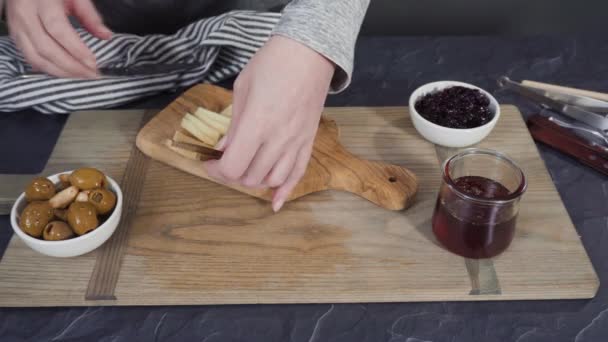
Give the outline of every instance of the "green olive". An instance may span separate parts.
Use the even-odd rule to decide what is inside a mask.
[[[54,196],[56,192],[56,189],[54,185],[49,179],[43,177],[39,177],[34,179],[30,182],[26,188],[25,192],[25,196],[28,202],[37,201],[43,201],[48,200]]]
[[[112,192],[108,190],[104,189],[94,189],[89,194],[89,202],[96,208],[98,215],[104,215],[112,211],[116,204],[116,195]]]
[[[75,186],[81,190],[89,190],[104,187],[106,182],[105,175],[100,171],[94,168],[81,168],[72,172],[69,178],[71,185]]]
[[[43,231],[43,239],[50,241],[56,241],[65,240],[70,238],[74,236],[74,233],[67,223],[62,221],[50,221],[45,227]]]
[[[44,228],[47,224],[54,216],[53,209],[47,201],[36,201],[28,204],[21,214],[20,219],[20,228],[27,234],[40,239]]]
[[[78,235],[83,235],[97,228],[99,224],[96,211],[94,206],[90,203],[86,202],[73,202],[69,207],[67,212],[67,216],[68,222],[73,231]]]

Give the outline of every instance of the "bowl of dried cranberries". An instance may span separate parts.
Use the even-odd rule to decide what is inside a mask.
[[[414,91],[409,100],[409,106],[410,116],[417,131],[426,139],[435,144],[450,147],[463,147],[473,145],[487,137],[496,124],[500,116],[500,107],[495,98],[485,90],[470,84],[453,81],[440,81],[424,85]]]

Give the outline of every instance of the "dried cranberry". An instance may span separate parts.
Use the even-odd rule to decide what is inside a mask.
[[[459,86],[454,86],[442,90],[427,94],[419,99],[415,104],[415,109],[426,119],[436,124],[451,128],[472,128],[481,126],[491,121],[494,115],[490,109],[490,101],[488,97],[478,90]]]

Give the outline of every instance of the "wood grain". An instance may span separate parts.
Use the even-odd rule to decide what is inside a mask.
[[[207,304],[432,301],[590,298],[597,292],[598,280],[576,232],[518,111],[513,106],[503,106],[501,119],[492,134],[479,145],[500,150],[508,154],[523,167],[529,179],[529,189],[523,198],[514,241],[507,251],[489,263],[473,265],[441,248],[433,237],[430,222],[440,178],[439,157],[435,146],[423,140],[413,128],[406,107],[364,107],[326,108],[325,115],[340,127],[342,145],[360,158],[406,166],[418,175],[419,189],[415,203],[406,211],[387,211],[350,193],[331,191],[315,193],[288,203],[279,214],[273,214],[266,202],[154,161],[150,162],[136,216],[132,224],[122,268],[115,292],[116,301],[85,301],[84,296],[94,262],[94,255],[68,259],[53,259],[36,254],[14,238],[0,263],[0,306],[137,305],[192,305]]]
[[[134,135],[138,130],[138,125],[141,119],[141,111],[92,111],[74,113],[68,119],[50,157],[44,169],[39,175],[44,176],[89,165],[96,165],[118,181],[121,177],[126,163],[129,157],[133,144]],[[29,181],[38,175],[25,175],[0,174],[0,215],[8,215],[15,200],[21,193]]]
[[[311,158],[306,173],[290,195],[289,200],[293,200],[313,193],[332,189],[354,193],[378,205],[391,210],[401,210],[408,207],[413,201],[417,188],[416,176],[404,166],[391,165],[381,162],[371,162],[357,158],[343,147],[338,140],[338,128],[334,121],[323,118],[320,124]],[[165,142],[173,137],[175,131],[179,129],[181,120],[186,113],[192,113],[200,106],[219,113],[232,104],[232,93],[214,85],[204,84],[193,87],[162,111],[142,129],[137,138],[137,146],[150,157],[189,173],[206,179],[213,180],[207,175],[202,162],[179,154],[167,147]],[[231,184],[223,184],[237,190],[268,201],[272,199],[272,191],[247,189]]]
[[[85,296],[86,300],[115,300],[114,292],[121,268],[124,252],[126,248],[129,230],[136,215],[141,193],[143,187],[149,161],[139,150],[134,148],[131,152],[120,187],[123,193],[125,199],[121,219],[119,224],[115,232],[109,240],[98,250],[96,260],[87,289]],[[148,111],[143,116],[141,125],[143,126],[157,112],[153,111]]]

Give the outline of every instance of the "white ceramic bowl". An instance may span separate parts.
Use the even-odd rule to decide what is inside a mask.
[[[497,101],[491,94],[480,88],[470,84],[453,81],[440,81],[424,85],[415,90],[410,97],[409,102],[409,106],[410,116],[417,131],[426,139],[438,145],[449,147],[463,147],[472,145],[477,143],[484,139],[492,130],[498,121],[500,116],[500,107]],[[427,120],[418,113],[415,108],[415,104],[419,98],[429,93],[432,93],[452,86],[460,86],[479,90],[490,99],[490,108],[494,115],[491,121],[481,126],[468,129],[462,129],[450,128],[438,125]]]
[[[118,225],[121,217],[123,200],[123,195],[116,181],[106,175],[110,190],[116,194],[117,198],[116,206],[111,214],[104,223],[94,230],[84,235],[67,240],[57,241],[46,241],[32,237],[23,232],[19,226],[18,222],[20,214],[27,204],[24,193],[21,194],[13,206],[11,212],[11,224],[15,234],[21,238],[29,247],[38,252],[53,257],[72,257],[81,255],[93,251],[107,241],[114,232]],[[59,182],[59,174],[70,173],[69,171],[47,177],[47,178],[57,185]]]

